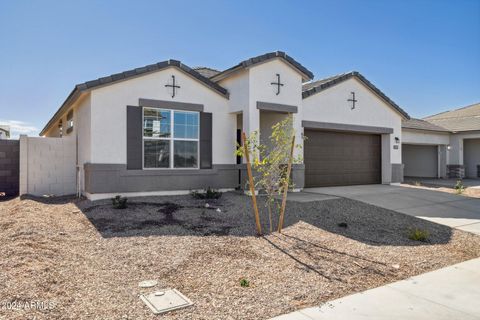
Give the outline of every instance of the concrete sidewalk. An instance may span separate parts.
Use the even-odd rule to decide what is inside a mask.
[[[367,320],[386,320],[394,319],[417,320],[448,320],[452,319],[459,320],[480,319],[480,258],[472,260],[407,279],[363,292],[355,294],[331,301],[319,307],[312,307],[274,318],[276,320]]]

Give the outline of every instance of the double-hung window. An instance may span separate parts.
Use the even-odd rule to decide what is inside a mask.
[[[198,168],[199,158],[199,113],[195,112],[150,108],[143,108],[143,164],[144,168]]]

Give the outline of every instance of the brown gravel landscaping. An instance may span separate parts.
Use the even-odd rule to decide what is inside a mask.
[[[0,252],[0,319],[265,319],[302,308],[318,305],[326,301],[480,256],[480,237],[444,226],[352,200],[342,198],[308,203],[288,202],[284,234],[275,233],[262,237],[254,237],[255,229],[249,197],[236,193],[226,193],[218,200],[195,200],[188,196],[156,197],[129,199],[128,209],[114,210],[109,201],[92,202],[70,198],[44,199],[37,198],[15,199],[0,202],[1,247]],[[139,298],[139,294],[167,287],[176,288],[192,300],[195,306],[155,317]],[[426,243],[408,239],[408,230],[413,227],[428,230],[430,236]],[[19,307],[15,310],[6,310],[15,302],[17,306],[26,301],[40,301],[52,303],[44,309]],[[159,280],[156,288],[140,289],[137,282],[148,279]],[[242,279],[249,280],[250,287],[239,286]]]
[[[417,185],[413,182],[412,183],[408,183],[400,184],[404,187],[408,187],[436,191],[448,193],[453,194],[458,194],[457,190],[453,188],[435,186]],[[476,198],[480,198],[480,189],[478,188],[468,188],[467,186],[461,194],[462,195],[468,197]]]

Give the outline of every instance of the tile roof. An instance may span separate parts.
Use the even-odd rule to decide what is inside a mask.
[[[76,88],[82,90],[89,89],[103,85],[112,83],[118,81],[124,80],[147,73],[164,69],[168,67],[176,67],[180,69],[198,80],[219,93],[224,96],[228,96],[228,91],[216,83],[210,80],[194,70],[177,60],[173,60],[169,60],[126,71],[108,76],[100,78],[77,85]]]
[[[207,67],[206,67],[198,66],[200,67],[195,67],[192,69],[199,73],[203,76],[207,78],[210,78],[220,73],[221,71]]]
[[[411,118],[411,119],[402,121],[402,128],[409,129],[423,130],[430,131],[447,132],[451,132],[447,129],[429,122],[421,119]]]
[[[78,97],[81,93],[101,86],[115,83],[152,72],[161,70],[171,66],[176,67],[188,74],[219,94],[227,98],[229,97],[228,90],[207,78],[198,72],[194,70],[177,60],[171,60],[173,59],[161,62],[134,69],[89,81],[76,85],[72,91],[63,103],[39,134],[41,136],[45,134],[47,130],[57,119]]]
[[[279,58],[283,59],[295,68],[300,72],[304,74],[308,78],[307,80],[313,79],[314,76],[313,73],[291,57],[284,52],[280,51],[275,51],[277,52],[272,52],[261,55],[245,60],[234,66],[225,70],[214,76],[214,81],[219,81],[225,75],[240,69],[247,68],[252,66],[272,59]]]
[[[354,77],[358,79],[373,91],[387,103],[391,106],[407,119],[410,119],[410,117],[406,111],[405,111],[387,96],[379,89],[375,86],[362,75],[356,71],[351,71],[351,72],[340,74],[330,77],[312,82],[304,84],[302,90],[302,98],[304,99],[333,86]]]
[[[446,128],[454,132],[469,131],[480,130],[480,103],[475,104],[464,107],[454,110],[444,112],[434,115],[426,117],[423,119],[435,124]]]

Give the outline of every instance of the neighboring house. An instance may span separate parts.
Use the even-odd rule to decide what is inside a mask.
[[[480,177],[480,103],[427,117],[422,120],[418,119],[405,120],[402,125],[403,137],[403,151],[404,175],[409,177],[476,178]]]
[[[7,125],[0,125],[0,140],[5,139],[6,139],[10,138],[10,127]]]
[[[269,137],[273,124],[292,114],[298,142],[302,142],[302,134],[308,137],[301,151],[305,163],[295,165],[292,172],[295,188],[376,183],[390,184],[402,181],[402,120],[409,120],[409,115],[358,72],[350,72],[314,82],[312,72],[283,52],[273,52],[246,60],[224,71],[201,67],[193,69],[176,60],[170,60],[79,84],[73,90],[39,135],[46,137],[75,137],[67,140],[76,145],[77,182],[81,192],[91,199],[105,198],[117,194],[138,195],[168,194],[208,187],[230,189],[244,186],[244,167],[233,153],[242,131],[248,133],[258,130],[262,138]]]

